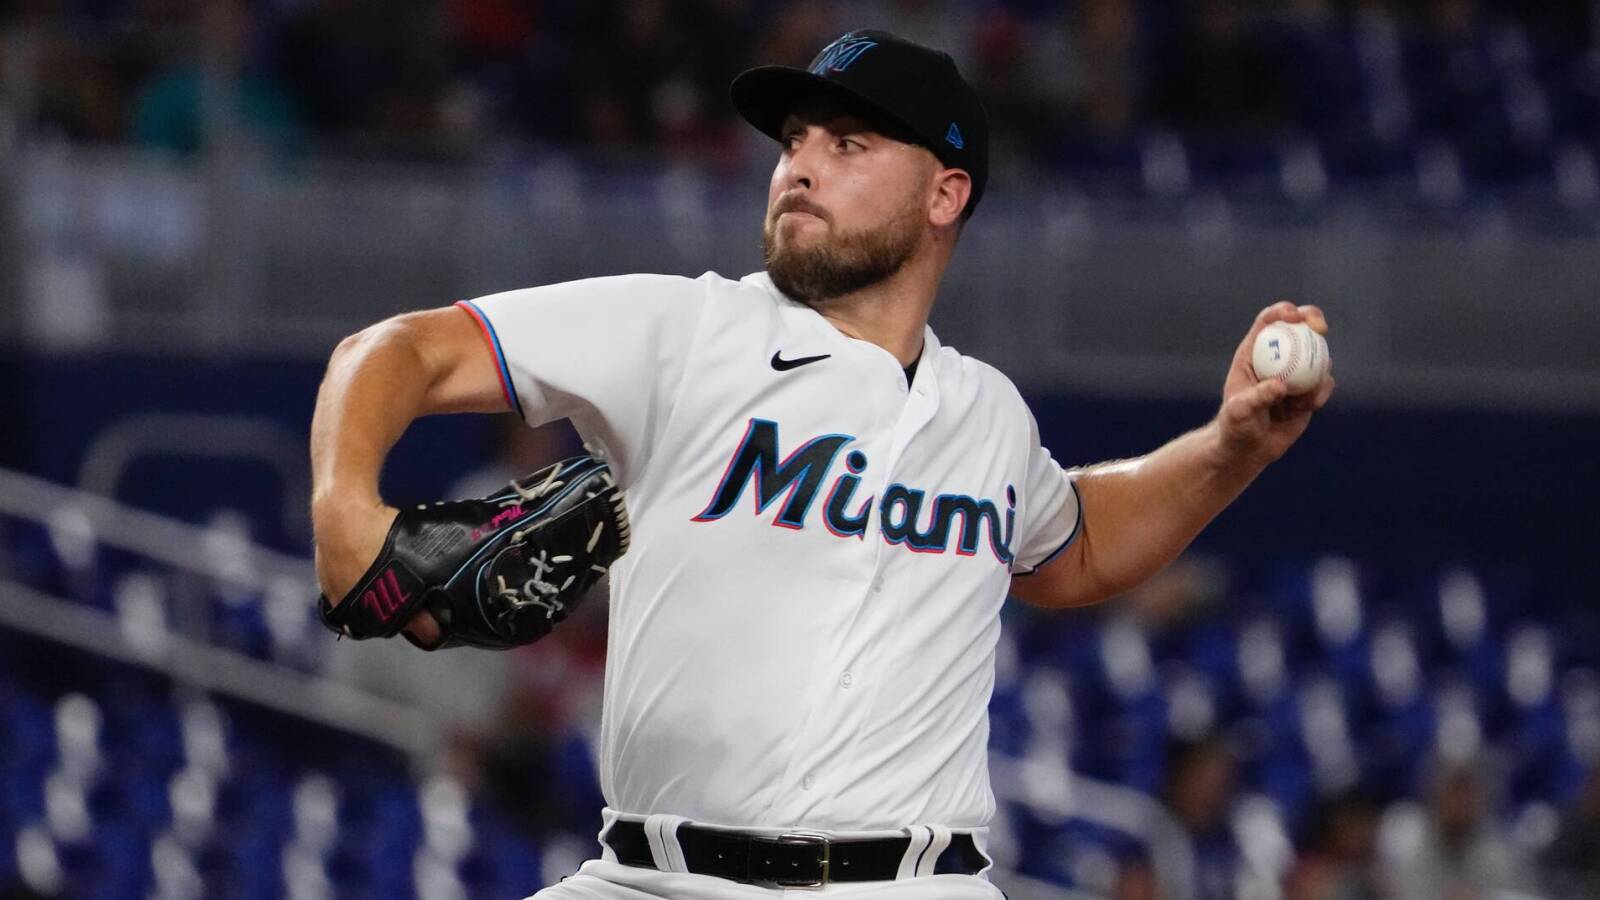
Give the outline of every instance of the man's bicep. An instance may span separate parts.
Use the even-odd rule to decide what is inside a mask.
[[[416,346],[431,377],[423,414],[474,412],[487,413],[512,411],[513,407],[493,337],[467,309],[454,306],[407,314],[397,320],[416,335]]]

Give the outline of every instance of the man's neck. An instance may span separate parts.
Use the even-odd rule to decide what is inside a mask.
[[[919,358],[923,346],[925,329],[937,289],[937,281],[909,265],[889,279],[854,293],[830,300],[817,309],[820,314],[845,335],[878,345],[895,357],[904,368]]]

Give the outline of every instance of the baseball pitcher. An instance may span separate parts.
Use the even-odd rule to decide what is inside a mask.
[[[1254,334],[1275,320],[1328,329],[1319,309],[1282,303],[1263,309],[1235,352],[1214,420],[1141,458],[1065,470],[1046,452],[1027,404],[1002,373],[941,343],[926,323],[947,264],[987,185],[988,131],[983,107],[948,55],[877,31],[856,31],[826,46],[807,69],[762,66],[739,75],[730,91],[739,113],[779,144],[763,224],[765,270],[738,279],[630,274],[510,291],[383,321],[343,341],[330,360],[311,429],[317,566],[327,624],[354,638],[404,635],[418,645],[502,648],[532,641],[559,624],[586,586],[610,569],[610,629],[601,736],[601,855],[538,898],[769,898],[797,888],[883,900],[993,898],[985,836],[995,807],[986,769],[987,717],[1002,604],[1009,594],[1050,609],[1095,603],[1136,586],[1173,560],[1208,522],[1299,437],[1333,390],[1332,377],[1300,396],[1250,370]],[[517,414],[531,426],[569,416],[592,449],[487,498],[396,511],[379,498],[377,477],[387,452],[417,416],[462,411]]]

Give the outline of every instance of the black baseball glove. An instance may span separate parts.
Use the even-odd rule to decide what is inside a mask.
[[[336,606],[319,596],[321,619],[333,632],[356,639],[394,637],[421,609],[432,613],[444,635],[441,641],[428,647],[406,634],[407,639],[428,650],[461,645],[502,650],[539,640],[568,615],[590,587],[629,548],[629,523],[621,494],[607,464],[585,454],[557,463],[480,500],[442,502],[400,511],[376,560],[356,585]]]

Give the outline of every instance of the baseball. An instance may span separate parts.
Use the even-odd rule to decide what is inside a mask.
[[[1330,370],[1331,360],[1325,339],[1305,323],[1274,322],[1262,329],[1255,339],[1252,356],[1252,364],[1257,377],[1263,380],[1277,379],[1283,382],[1291,395],[1311,392],[1319,386]]]

